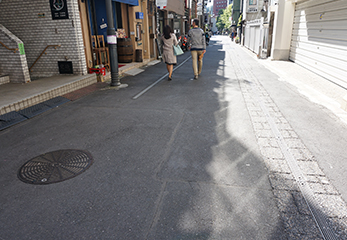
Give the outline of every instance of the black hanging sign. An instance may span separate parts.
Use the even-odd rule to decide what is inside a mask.
[[[50,0],[51,11],[52,13],[52,18],[53,20],[62,19],[69,19],[67,5],[67,0]]]

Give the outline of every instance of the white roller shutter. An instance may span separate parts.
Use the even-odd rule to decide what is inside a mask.
[[[309,1],[300,2],[296,4],[290,55],[291,60],[340,85],[347,88],[347,0],[307,0]]]

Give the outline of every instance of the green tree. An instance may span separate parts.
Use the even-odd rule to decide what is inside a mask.
[[[225,9],[220,9],[219,11],[219,15],[217,18],[216,26],[220,32],[223,32],[229,29],[231,25],[232,9],[232,4]]]

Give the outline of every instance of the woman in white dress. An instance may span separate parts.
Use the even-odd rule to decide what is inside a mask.
[[[172,78],[173,66],[177,64],[177,59],[175,55],[174,56],[173,45],[175,45],[175,47],[178,43],[177,39],[170,26],[168,26],[168,25],[164,27],[164,33],[162,37],[161,38],[163,49],[162,57],[164,62],[166,63],[169,74],[168,81],[172,80]]]

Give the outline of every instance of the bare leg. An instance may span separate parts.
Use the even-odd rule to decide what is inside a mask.
[[[169,73],[170,76],[170,65],[168,64],[166,64],[167,69]]]
[[[172,76],[173,70],[173,65],[168,65],[169,67],[168,68],[169,74],[169,78],[173,77]]]

